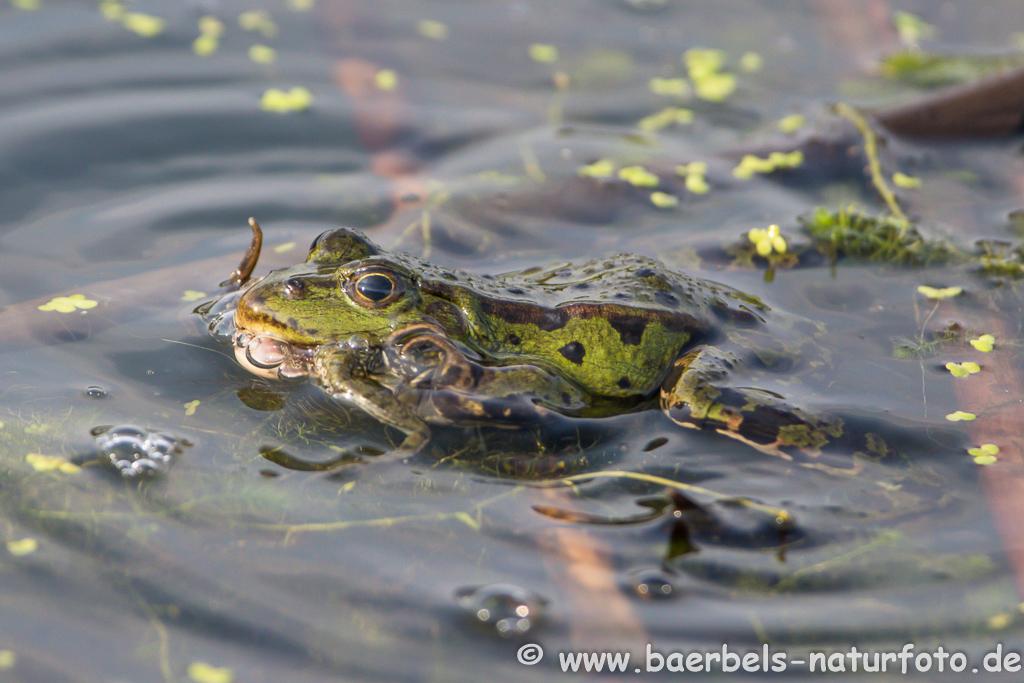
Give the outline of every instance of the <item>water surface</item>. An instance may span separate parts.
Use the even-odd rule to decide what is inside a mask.
[[[201,681],[205,664],[241,681],[560,679],[557,653],[597,649],[760,652],[895,651],[905,644],[965,652],[974,666],[998,644],[1021,650],[1020,594],[970,448],[975,433],[944,419],[966,400],[943,365],[958,352],[910,360],[893,358],[894,344],[916,340],[944,314],[1003,324],[1000,348],[1015,348],[1019,307],[1015,283],[995,283],[959,267],[908,268],[822,258],[767,276],[764,261],[737,265],[727,251],[752,228],[778,224],[795,245],[807,242],[798,220],[819,206],[886,211],[862,172],[863,158],[818,160],[802,171],[739,182],[730,174],[738,151],[791,143],[775,122],[796,112],[828,133],[830,101],[877,105],[917,94],[869,71],[881,54],[901,48],[891,12],[911,10],[938,30],[925,46],[960,53],[1010,54],[1024,24],[1019,2],[877,3],[870,13],[844,2],[341,2],[133,2],[128,4],[41,0],[38,8],[0,7],[0,298],[5,334],[0,395],[0,515],[0,643],[5,681]],[[339,224],[360,227],[382,245],[483,274],[631,251],[742,289],[772,306],[826,324],[835,370],[817,388],[820,405],[910,434],[905,456],[870,464],[836,452],[825,472],[767,456],[723,436],[680,430],[655,411],[568,424],[557,433],[447,432],[432,453],[371,479],[355,466],[328,472],[291,470],[261,455],[276,447],[308,463],[385,453],[401,439],[362,414],[330,405],[313,387],[283,387],[249,377],[189,312],[216,291],[246,248],[250,214],[264,224],[268,248],[259,270],[301,261],[312,237]],[[885,149],[886,168],[921,178],[921,188],[898,191],[900,201],[922,230],[968,248],[978,238],[1013,240],[1008,213],[1020,206],[1020,141],[914,143],[892,138]],[[137,425],[183,442],[168,472],[131,481],[97,461],[95,431],[113,425]],[[709,163],[707,195],[665,185],[679,205],[657,207],[648,188],[581,179],[580,168],[604,157],[663,171],[698,160]],[[720,49],[738,85],[723,101],[657,94],[651,80],[687,76],[681,55],[695,47]],[[281,113],[260,108],[267,90],[299,87],[313,95],[307,110]],[[935,313],[917,286],[965,288],[960,313]],[[645,134],[637,122],[672,105],[693,110],[693,121]],[[97,305],[67,313],[37,309],[54,297],[76,294]],[[515,656],[525,642],[543,645],[545,660],[527,669]],[[51,470],[34,453],[84,465]],[[254,62],[252,46],[274,48],[272,63]],[[796,665],[775,678],[799,677],[807,668]],[[556,475],[595,475],[558,485]]]

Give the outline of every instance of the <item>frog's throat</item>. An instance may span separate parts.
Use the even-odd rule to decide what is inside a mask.
[[[234,336],[234,347],[236,359],[243,368],[257,376],[270,379],[297,380],[307,378],[311,372],[315,347],[306,347],[292,344],[268,335],[254,334],[245,330],[237,330]]]

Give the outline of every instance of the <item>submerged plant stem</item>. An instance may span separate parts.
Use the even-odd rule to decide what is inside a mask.
[[[663,485],[681,491],[708,496],[717,501],[726,500],[732,500],[746,507],[773,515],[780,525],[789,525],[792,521],[792,516],[787,510],[755,502],[748,499],[731,497],[708,489],[649,474],[626,471],[603,471],[576,475],[561,478],[558,482],[573,483],[598,478],[623,478]]]
[[[877,137],[865,117],[847,104],[840,102],[835,107],[836,113],[851,122],[859,130],[863,137],[865,154],[868,160],[870,174],[872,183],[887,205],[893,216],[901,220],[905,225],[909,225],[909,221],[901,209],[893,193],[886,182],[882,173],[878,156]]]

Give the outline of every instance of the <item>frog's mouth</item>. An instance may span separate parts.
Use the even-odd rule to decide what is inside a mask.
[[[236,360],[248,371],[258,376],[270,379],[297,380],[308,377],[312,368],[314,347],[306,347],[292,344],[268,335],[255,334],[244,330],[236,330],[233,340]]]

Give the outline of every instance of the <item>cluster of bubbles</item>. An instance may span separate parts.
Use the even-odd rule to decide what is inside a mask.
[[[511,638],[520,637],[526,634],[538,623],[548,603],[547,599],[536,593],[516,585],[497,583],[476,587],[469,587],[457,590],[455,596],[460,607],[467,612],[474,621],[496,631],[498,635]]]
[[[182,440],[158,432],[129,425],[93,429],[96,445],[101,459],[106,460],[117,469],[124,478],[135,479],[154,476],[166,473],[188,443]]]
[[[659,569],[641,569],[630,573],[627,579],[629,589],[638,597],[651,600],[661,600],[673,597],[675,588],[671,580]]]

